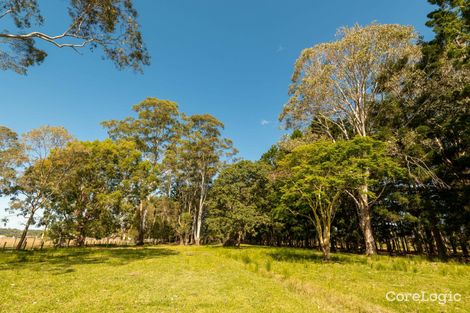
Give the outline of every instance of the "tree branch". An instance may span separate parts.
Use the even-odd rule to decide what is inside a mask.
[[[61,35],[54,36],[50,36],[46,34],[39,32],[30,32],[32,33],[22,35],[20,34],[6,34],[0,33],[0,38],[4,38],[13,39],[23,40],[32,38],[36,38],[41,39],[50,43],[54,45],[59,48],[69,47],[72,48],[81,48],[92,42],[98,41],[98,38],[93,38],[85,39],[85,37],[65,33]],[[75,43],[59,43],[56,41],[63,38],[70,38],[83,39],[82,43],[73,44]]]
[[[11,9],[9,9],[4,12],[0,14],[0,19],[13,12],[13,10]]]

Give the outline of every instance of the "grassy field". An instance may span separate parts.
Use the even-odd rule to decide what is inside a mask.
[[[334,254],[332,262],[324,264],[319,253],[307,250],[280,248],[246,247],[241,248],[161,246],[144,248],[105,248],[65,249],[23,252],[6,251],[0,254],[0,312],[230,312],[466,312],[470,304],[470,274],[468,264],[431,262],[421,258],[400,258],[380,257],[370,258],[354,255]],[[388,302],[384,296],[390,291],[396,292],[461,293],[462,301],[444,304],[433,302]]]

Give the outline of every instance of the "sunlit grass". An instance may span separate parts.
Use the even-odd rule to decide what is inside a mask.
[[[351,254],[333,254],[330,262],[326,263],[322,261],[321,253],[303,249],[245,247],[241,249],[216,249],[217,253],[240,261],[245,268],[264,276],[270,277],[312,300],[324,311],[353,312],[468,312],[470,285],[470,274],[468,265],[452,262],[443,263],[430,261],[423,257],[391,257],[385,256],[369,257]],[[388,302],[385,296],[388,291],[415,293],[461,293],[462,301],[441,305],[435,302]]]
[[[343,254],[333,254],[331,263],[323,263],[320,254],[309,250],[245,246],[241,248],[160,246],[145,248],[98,248],[50,250],[18,253],[9,251],[0,254],[0,312],[414,312],[466,312],[469,303],[470,277],[467,264],[431,262],[421,257],[403,258],[380,257],[368,258],[363,256]],[[388,302],[384,296],[388,291],[403,292],[450,292],[462,294],[462,301],[441,305],[437,303]]]

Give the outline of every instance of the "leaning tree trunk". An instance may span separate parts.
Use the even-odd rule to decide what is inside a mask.
[[[29,228],[33,221],[34,217],[35,210],[33,210],[30,214],[30,215],[27,221],[24,229],[21,236],[19,241],[16,247],[17,250],[21,250],[22,249],[25,242],[26,238]]]
[[[370,205],[368,201],[368,186],[366,182],[365,184],[359,187],[359,198],[357,202],[358,206],[360,225],[364,236],[365,248],[365,252],[368,256],[377,254],[377,249],[372,227],[371,220],[371,214]]]

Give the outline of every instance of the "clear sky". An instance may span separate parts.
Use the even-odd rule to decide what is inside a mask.
[[[152,64],[144,69],[143,75],[127,71],[118,71],[111,62],[101,60],[100,54],[84,51],[82,56],[71,50],[62,50],[45,46],[49,55],[44,64],[30,69],[27,76],[20,76],[12,72],[0,72],[0,123],[20,133],[45,124],[65,126],[76,138],[83,140],[104,139],[107,133],[100,126],[101,121],[129,116],[131,106],[148,97],[175,100],[185,114],[210,113],[225,123],[225,136],[232,139],[240,157],[255,160],[283,135],[276,118],[286,100],[293,64],[302,49],[318,43],[333,40],[337,28],[357,23],[364,25],[373,21],[411,25],[427,39],[433,35],[424,24],[432,7],[424,0],[331,0],[327,1],[301,0],[135,0],[140,15],[139,19],[147,47],[152,57]],[[39,0],[41,10],[46,19],[45,31],[54,34],[63,32],[67,19],[64,8],[65,0]],[[22,221],[12,217],[8,227],[19,227]],[[2,211],[8,202],[0,198],[0,218],[6,214]]]

